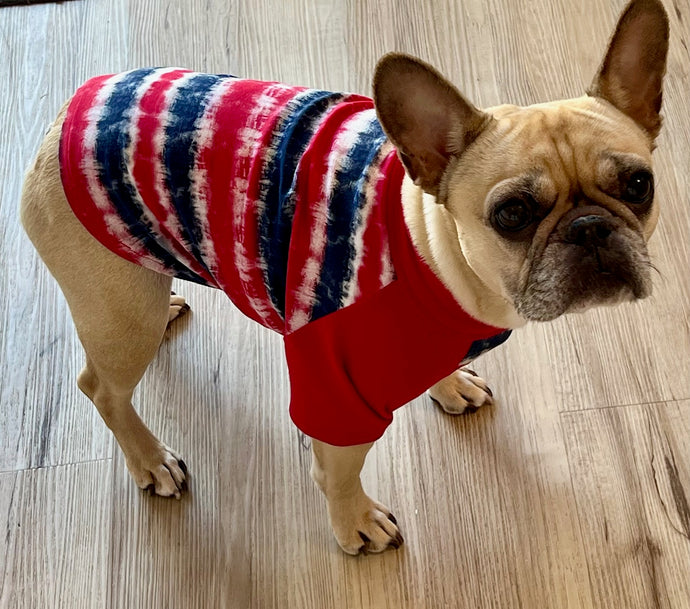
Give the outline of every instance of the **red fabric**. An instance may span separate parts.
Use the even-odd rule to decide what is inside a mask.
[[[503,330],[479,322],[466,313],[415,250],[403,218],[399,195],[404,171],[397,157],[393,155],[388,160],[385,204],[396,280],[376,293],[363,298],[350,306],[313,322],[284,338],[291,383],[291,416],[298,428],[314,438],[339,447],[377,441],[392,420],[393,411],[416,397],[456,369],[474,341],[497,335]]]

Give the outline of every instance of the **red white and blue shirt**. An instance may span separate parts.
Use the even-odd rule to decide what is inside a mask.
[[[60,161],[63,187],[74,213],[97,240],[123,258],[156,271],[223,290],[246,315],[283,335],[291,383],[291,417],[305,434],[335,445],[353,445],[377,440],[391,421],[393,412],[465,362],[504,341],[509,333],[474,320],[463,310],[414,249],[403,217],[400,193],[404,171],[392,145],[384,134],[370,98],[172,68],[155,68],[93,78],[80,87],[70,102],[62,130]]]

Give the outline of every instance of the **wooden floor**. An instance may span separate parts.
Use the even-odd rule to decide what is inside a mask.
[[[654,295],[644,302],[528,327],[476,364],[499,398],[499,404],[468,417],[450,419],[422,398],[403,410],[368,460],[364,486],[395,510],[407,541],[402,549],[357,559],[341,554],[327,527],[324,503],[308,478],[309,442],[291,426],[287,413],[288,386],[280,339],[243,318],[218,292],[179,284],[195,311],[166,336],[161,351],[138,390],[138,409],[162,438],[183,454],[193,473],[190,494],[179,502],[151,498],[136,489],[110,435],[74,382],[83,358],[61,294],[33,252],[16,219],[23,172],[60,105],[86,77],[143,65],[176,65],[339,90],[370,92],[370,76],[377,57],[393,48],[414,53],[436,64],[481,106],[510,101],[522,104],[580,94],[594,73],[623,0],[281,0],[77,0],[72,2],[0,9],[0,540],[0,609],[44,608],[319,609],[327,608],[682,609],[690,608],[690,155],[689,0],[667,0],[672,36],[665,100],[665,124],[656,158],[663,218],[651,245],[658,270]]]

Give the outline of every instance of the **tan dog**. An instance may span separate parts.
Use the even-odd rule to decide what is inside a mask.
[[[547,321],[565,313],[647,296],[652,288],[646,243],[656,224],[651,154],[661,121],[659,115],[668,42],[668,20],[659,0],[633,0],[622,16],[603,63],[587,97],[526,107],[502,106],[479,112],[433,68],[415,59],[395,54],[382,58],[373,82],[378,116],[408,172],[402,191],[405,219],[417,250],[464,309],[482,322],[501,328],[517,328],[529,320]],[[65,294],[87,359],[78,381],[79,387],[94,403],[123,450],[131,474],[140,488],[153,488],[157,494],[178,497],[185,488],[186,468],[176,453],[160,442],[139,418],[130,402],[134,390],[157,350],[166,325],[184,310],[184,299],[170,295],[171,277],[134,265],[103,248],[76,219],[64,195],[57,158],[64,108],[44,141],[26,178],[21,211],[23,226]],[[365,495],[358,477],[372,443],[338,447],[314,440],[312,476],[326,496],[332,527],[339,544],[347,553],[378,552],[403,541],[390,510]],[[492,402],[485,382],[460,369],[431,387],[429,393],[447,412],[457,413]]]

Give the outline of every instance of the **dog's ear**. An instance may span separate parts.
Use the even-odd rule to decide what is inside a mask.
[[[429,65],[411,56],[393,53],[385,56],[378,62],[373,83],[375,103],[379,119],[386,133],[398,150],[400,156],[411,178],[426,192],[437,195],[440,181],[451,157],[462,153],[488,123],[492,119],[472,105],[439,73]]]
[[[653,138],[657,136],[661,125],[662,83],[665,71],[668,48],[669,24],[665,9],[659,0],[632,0],[622,14],[600,69],[588,91],[589,95],[603,98],[634,120]]]

